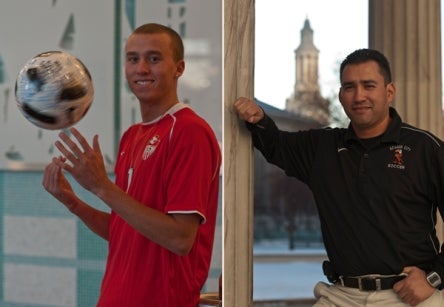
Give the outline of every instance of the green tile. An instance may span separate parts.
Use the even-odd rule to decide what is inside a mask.
[[[79,260],[106,260],[108,252],[108,242],[95,234],[80,221],[78,221],[77,226],[77,252]]]
[[[100,292],[101,281],[104,273],[97,271],[83,270],[79,270],[77,280],[77,306],[81,307],[88,306],[95,306]]]

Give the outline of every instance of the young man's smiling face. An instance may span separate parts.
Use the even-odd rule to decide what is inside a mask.
[[[177,81],[184,71],[184,60],[175,61],[170,38],[166,33],[154,33],[152,34],[132,34],[128,39],[125,50],[126,57],[125,64],[125,73],[129,87],[142,104],[146,103],[150,104],[169,103],[173,100],[177,100]]]

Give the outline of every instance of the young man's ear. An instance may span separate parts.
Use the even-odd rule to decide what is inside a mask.
[[[176,78],[179,78],[183,73],[185,69],[185,63],[183,60],[179,62],[177,66],[176,75],[175,73]]]

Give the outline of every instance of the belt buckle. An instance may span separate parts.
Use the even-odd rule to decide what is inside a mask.
[[[374,281],[375,288],[374,291],[377,291],[382,290],[381,282],[381,278],[374,276],[368,275],[366,276],[359,276],[357,277],[358,281],[358,287],[360,291],[365,291],[374,290],[372,289],[364,289],[362,285],[362,281],[365,280]]]

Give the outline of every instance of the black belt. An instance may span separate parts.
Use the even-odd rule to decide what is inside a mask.
[[[394,284],[399,281],[405,278],[407,275],[402,274],[400,275],[389,275],[391,276],[383,275],[370,275],[358,276],[354,277],[340,276],[337,283],[343,286],[352,288],[356,288],[362,291],[372,291],[392,289]]]

